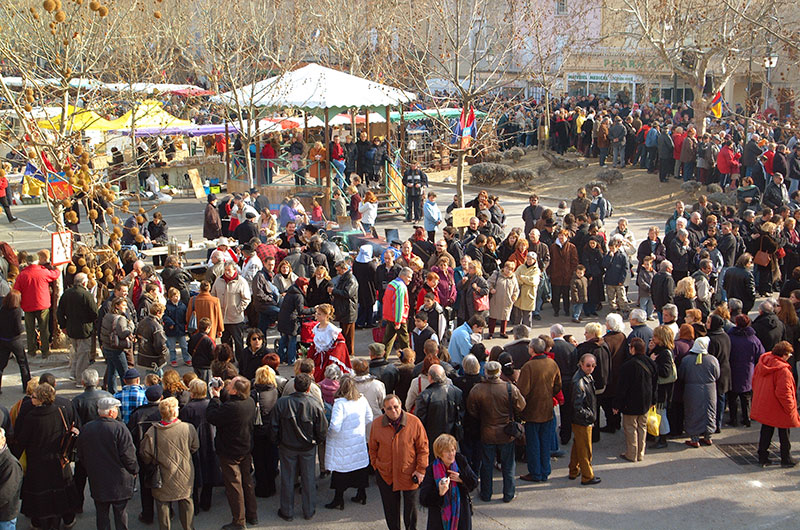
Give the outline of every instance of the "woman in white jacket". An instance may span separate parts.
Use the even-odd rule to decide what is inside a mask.
[[[363,229],[366,234],[371,234],[372,228],[375,224],[378,212],[378,200],[375,194],[371,191],[367,191],[363,200],[359,207],[359,211],[362,215],[361,222]]]
[[[351,501],[366,504],[366,489],[368,485],[368,477],[369,457],[367,447],[367,427],[373,420],[372,410],[368,402],[359,392],[352,377],[347,377],[342,379],[334,401],[326,440],[325,459],[327,469],[332,471],[331,488],[335,490],[334,499],[325,508],[344,510],[343,492],[349,488],[357,488],[357,494]]]

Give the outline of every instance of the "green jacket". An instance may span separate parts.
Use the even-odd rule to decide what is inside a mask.
[[[84,286],[75,286],[66,290],[61,297],[57,309],[57,318],[59,326],[64,330],[69,338],[76,339],[83,339],[90,338],[94,333],[94,328],[98,313],[97,303],[93,295]]]

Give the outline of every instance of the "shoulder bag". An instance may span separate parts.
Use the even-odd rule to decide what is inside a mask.
[[[198,325],[197,316],[195,310],[195,299],[194,296],[191,300],[191,304],[192,308],[191,314],[189,322],[187,326],[187,330],[190,334],[194,334],[198,329]]]
[[[480,295],[475,291],[473,291],[473,307],[475,312],[481,312],[489,310],[489,295]]]
[[[766,267],[770,265],[771,258],[769,253],[763,251],[763,239],[762,239],[759,246],[759,249],[754,258],[753,262],[757,265],[762,267]],[[764,238],[763,234],[761,237]]]
[[[68,426],[66,422],[62,409],[59,407],[58,409],[65,431],[60,441],[59,454],[62,469],[68,467],[71,462],[75,461],[77,446],[76,446],[80,431],[73,423]]]
[[[509,423],[504,426],[503,431],[505,434],[511,437],[516,441],[524,439],[525,435],[524,429],[521,423],[515,420],[513,408],[513,400],[511,388],[511,384],[507,382],[507,389],[509,404]]]
[[[665,384],[673,383],[677,381],[677,370],[675,362],[674,357],[671,351],[667,350],[667,354],[669,355],[670,359],[669,361],[671,365],[671,371],[669,375],[664,377],[658,377],[657,383],[660,385]]]
[[[150,465],[144,472],[144,484],[151,489],[160,489],[163,485],[159,462],[158,464],[158,451],[157,434],[158,430],[156,426],[153,424],[154,434],[153,442],[154,452],[154,457],[155,463]]]

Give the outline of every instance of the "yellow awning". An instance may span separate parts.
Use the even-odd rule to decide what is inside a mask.
[[[71,131],[96,130],[104,131],[116,128],[111,126],[112,122],[102,117],[93,111],[71,106],[67,106],[68,113],[66,125],[66,130]],[[44,120],[37,122],[42,129],[57,130],[61,130],[61,116],[59,115],[50,119]]]
[[[168,127],[190,125],[190,121],[177,118],[173,116],[164,110],[160,102],[152,100],[146,100],[130,111],[129,111],[116,120],[109,122],[109,129],[116,130],[120,130],[131,129],[132,127],[139,128]]]

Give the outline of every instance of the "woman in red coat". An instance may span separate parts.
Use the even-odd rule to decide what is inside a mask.
[[[349,354],[345,340],[340,328],[331,323],[330,319],[333,315],[333,306],[329,304],[321,304],[316,307],[315,318],[319,323],[313,328],[314,336],[313,341],[306,355],[315,362],[314,377],[317,384],[324,379],[325,369],[332,364],[336,364],[341,370],[343,375],[352,374],[352,369]]]
[[[772,352],[761,355],[753,376],[753,402],[750,417],[762,424],[758,449],[759,462],[762,467],[771,463],[768,458],[768,451],[775,428],[778,429],[780,444],[781,467],[794,467],[797,463],[790,456],[789,428],[800,427],[800,418],[797,408],[795,383],[788,360],[794,350],[789,342],[781,341],[773,348]]]
[[[0,205],[2,205],[9,222],[13,222],[17,220],[17,218],[13,216],[10,207],[10,198],[8,195],[8,186],[9,184],[5,172],[10,171],[11,167],[9,163],[4,163],[0,172]]]
[[[732,146],[732,142],[729,140],[724,141],[720,150],[717,156],[717,168],[720,174],[720,184],[724,190],[732,181],[732,177],[739,174],[739,162],[740,154],[733,151]]]

